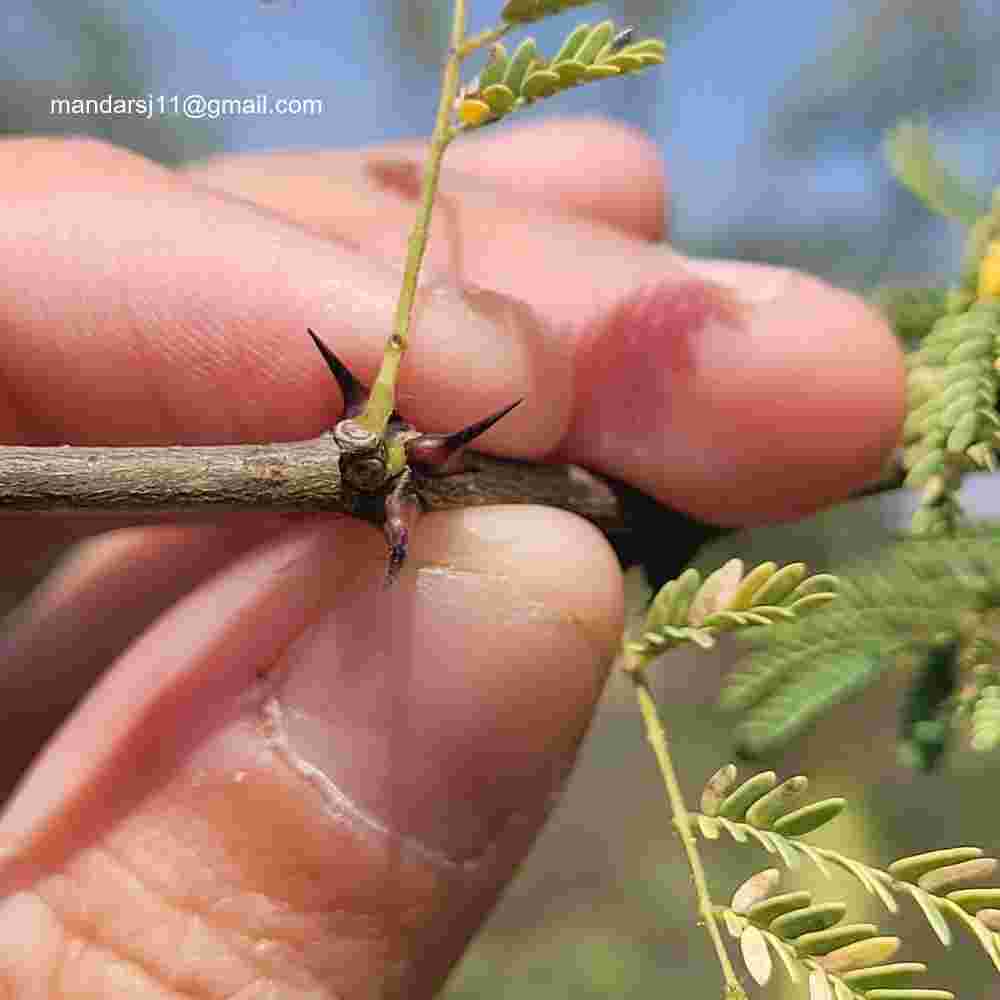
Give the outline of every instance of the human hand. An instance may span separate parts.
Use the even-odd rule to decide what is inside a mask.
[[[506,507],[427,515],[418,524],[408,567],[392,592],[383,592],[384,542],[370,525],[345,518],[234,516],[212,525],[129,528],[89,539],[28,603],[3,638],[0,692],[13,762],[38,749],[68,698],[95,686],[36,763],[0,820],[0,990],[13,996],[366,998],[431,996],[527,850],[568,771],[622,631],[621,575],[607,543],[588,523],[555,509]],[[902,364],[888,329],[857,300],[802,275],[751,265],[687,260],[659,244],[663,177],[647,142],[606,123],[559,122],[456,145],[446,166],[417,326],[401,380],[401,410],[422,430],[454,430],[523,395],[526,402],[482,438],[482,449],[523,458],[555,456],[616,476],[706,520],[734,524],[802,514],[872,479],[895,441],[902,410]],[[4,192],[0,440],[33,444],[218,443],[308,438],[337,420],[339,399],[304,330],[311,325],[363,380],[374,372],[390,322],[412,202],[414,148],[223,159],[176,174],[101,144],[25,139],[0,145]],[[39,521],[0,521],[4,547],[29,551],[55,529]],[[71,536],[95,530],[77,520],[57,528]]]

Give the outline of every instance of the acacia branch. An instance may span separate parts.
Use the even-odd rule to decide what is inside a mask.
[[[38,447],[0,446],[0,514],[45,514],[116,513],[167,518],[180,514],[212,514],[223,511],[248,510],[279,512],[340,512],[380,524],[384,518],[383,495],[361,495],[343,487],[339,465],[341,451],[329,431],[304,442],[206,446],[135,447]],[[416,485],[423,507],[430,511],[493,504],[541,504],[561,508],[585,517],[609,535],[628,531],[632,496],[642,495],[572,465],[551,465],[499,459],[467,451],[465,471],[444,476],[422,476]]]

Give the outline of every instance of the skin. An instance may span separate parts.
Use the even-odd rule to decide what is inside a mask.
[[[410,563],[393,592],[381,591],[385,545],[372,527],[346,519],[246,516],[208,525],[125,527],[97,535],[94,522],[0,521],[0,543],[12,566],[54,539],[84,539],[12,619],[0,644],[0,698],[7,707],[5,788],[38,753],[0,818],[0,997],[371,998],[432,996],[531,844],[565,779],[615,651],[622,624],[621,574],[606,541],[586,523],[560,511],[522,506],[426,516],[417,524]],[[587,119],[489,133],[450,152],[414,337],[400,389],[403,412],[423,430],[455,430],[523,395],[526,402],[482,438],[483,449],[506,456],[565,458],[630,481],[671,504],[720,523],[757,523],[807,513],[875,477],[897,437],[902,411],[902,362],[888,329],[858,300],[804,275],[754,265],[687,260],[661,243],[665,177],[655,149],[636,133]],[[313,326],[364,381],[375,373],[397,290],[420,148],[222,158],[175,172],[95,142],[27,139],[0,144],[4,278],[0,293],[0,441],[42,444],[208,443],[306,438],[338,418],[338,392],[304,332]],[[84,701],[39,755],[58,720],[78,696]]]

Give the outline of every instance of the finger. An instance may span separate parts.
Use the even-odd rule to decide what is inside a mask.
[[[523,395],[527,402],[492,430],[483,448],[528,458],[555,452],[632,481],[654,495],[709,520],[747,522],[802,512],[860,485],[874,474],[897,432],[903,400],[900,355],[886,327],[854,299],[813,281],[759,268],[737,271],[743,284],[735,292],[679,257],[591,223],[504,207],[481,190],[454,198],[468,280],[487,282],[504,294],[427,285],[401,388],[402,407],[416,425],[439,431],[463,426]],[[122,273],[90,247],[74,247],[72,273],[82,272],[81,285],[44,299],[37,275],[51,272],[54,262],[9,276],[19,300],[20,333],[12,378],[21,413],[42,414],[56,440],[223,440],[305,436],[321,428],[328,379],[297,333],[307,325],[318,326],[364,379],[374,369],[394,306],[398,278],[361,257],[229,201],[184,189],[180,181],[143,177],[142,215],[125,191],[106,199],[108,165],[101,149],[92,194],[75,205],[77,233],[116,224],[114,247],[138,254],[142,267]],[[348,218],[357,242],[384,252],[402,248],[412,208],[401,195],[365,181],[353,200],[366,204],[364,218]],[[769,390],[782,390],[780,421],[769,422],[774,410],[750,414],[756,434],[741,434],[730,400],[752,401],[756,379]],[[35,324],[41,302],[69,314],[57,345]],[[97,359],[92,317],[78,314],[97,286],[108,296]],[[640,370],[624,369],[648,395],[621,395],[623,373],[605,362],[617,358]],[[190,232],[203,230],[206,213],[214,221],[191,265]],[[751,491],[726,489],[730,459],[738,486],[753,478]],[[138,313],[149,320],[137,346],[133,321]],[[540,323],[516,299],[533,301],[546,323]],[[725,463],[706,455],[706,442],[720,446]],[[790,458],[800,462],[795,476],[786,475]],[[243,280],[247,302],[233,299]],[[150,202],[159,210],[150,229]]]
[[[0,249],[9,265],[0,300],[0,322],[8,333],[1,358],[0,433],[9,442],[97,444],[136,443],[209,443],[301,439],[330,426],[342,407],[334,383],[305,331],[315,327],[359,377],[369,381],[377,365],[398,292],[399,273],[253,208],[193,187],[145,160],[98,143],[21,140],[0,145],[0,173],[12,202]],[[571,403],[564,347],[545,339],[539,323],[524,306],[487,292],[462,294],[436,288],[420,302],[418,327],[437,330],[437,346],[429,352],[431,337],[415,336],[399,394],[405,402],[430,375],[452,381],[452,388],[431,407],[448,429],[463,426],[523,395],[540,401],[542,385],[550,385],[545,407],[524,418],[516,410],[506,421],[505,435],[525,456],[545,454],[564,432]],[[497,440],[499,426],[481,440]],[[474,368],[462,368],[464,358],[475,359]]]
[[[577,384],[573,423],[560,454],[637,484],[656,496],[712,522],[742,524],[799,516],[837,499],[877,477],[897,440],[902,415],[903,373],[900,350],[884,323],[857,299],[795,272],[755,265],[687,260],[663,248],[638,246],[621,235],[538,216],[529,205],[502,202],[493,178],[445,175],[441,184],[445,208],[428,257],[439,272],[528,300],[572,343]],[[346,154],[335,154],[332,177],[321,165],[302,203],[286,192],[297,187],[267,173],[266,158],[225,160],[200,175],[205,181],[290,212],[389,260],[402,259],[412,205],[373,204],[358,194],[358,170]],[[416,200],[417,176],[386,160],[374,174],[403,200]],[[306,156],[295,159],[297,181],[311,175]],[[767,474],[779,470],[797,469],[796,476]]]
[[[271,533],[287,530],[289,518],[264,517],[228,519],[224,524],[189,526],[166,525],[109,532],[73,548],[51,574],[6,621],[0,637],[0,703],[10,708],[0,769],[0,802],[4,801],[37,751],[108,666],[156,617],[201,581]]]
[[[733,526],[800,517],[840,499],[880,477],[898,438],[903,417],[904,371],[899,345],[885,324],[860,299],[800,273],[777,268],[718,261],[690,261],[686,275],[649,284],[592,323],[577,354],[577,394],[574,418],[564,451],[572,459],[634,483],[707,521]]]
[[[382,592],[382,542],[370,527],[353,521],[299,529],[257,550],[175,607],[125,653],[37,764],[0,823],[6,854],[0,877],[0,973],[11,988],[48,979],[58,961],[65,993],[129,972],[130,997],[169,989],[228,996],[250,987],[284,996],[430,996],[532,841],[572,760],[622,627],[620,577],[611,551],[587,523],[558,511],[528,507],[471,510],[425,517],[411,563],[394,592]],[[71,932],[81,943],[70,962],[61,946]]]
[[[575,216],[614,228],[638,240],[658,240],[663,238],[666,210],[665,180],[662,159],[654,144],[639,131],[617,122],[593,118],[560,118],[464,138],[451,146],[444,171],[458,183],[484,182],[505,203],[518,203],[526,208]],[[213,188],[265,205],[308,227],[338,229],[345,207],[365,208],[357,203],[356,188],[337,189],[349,178],[357,185],[360,171],[368,170],[391,185],[394,164],[396,183],[419,184],[418,168],[426,156],[426,140],[395,142],[365,150],[226,155],[189,165],[184,174]]]

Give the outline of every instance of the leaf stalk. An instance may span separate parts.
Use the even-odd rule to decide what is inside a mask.
[[[656,758],[672,813],[672,821],[684,848],[692,875],[700,916],[714,948],[725,980],[725,1000],[747,1000],[747,995],[737,977],[721,935],[696,839],[691,829],[691,816],[687,809],[672,761],[664,725],[658,711],[644,671],[640,668],[626,670],[632,681],[645,728],[647,738]]]

